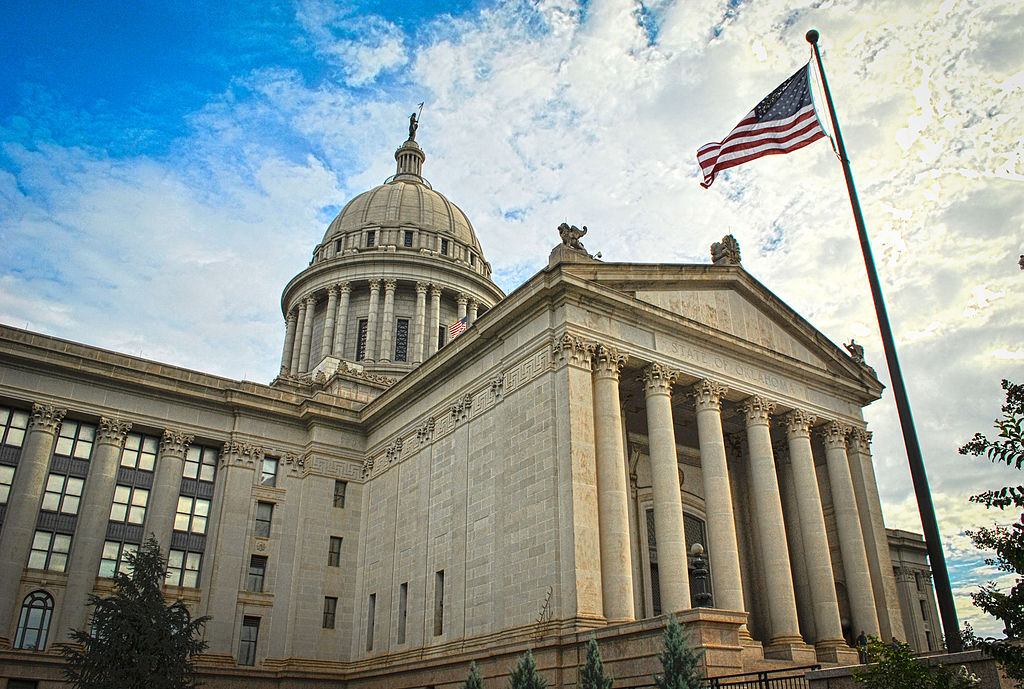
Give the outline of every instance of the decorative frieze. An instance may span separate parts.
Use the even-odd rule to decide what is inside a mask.
[[[694,400],[697,411],[710,410],[720,411],[721,407],[721,400],[728,391],[726,387],[716,382],[709,379],[703,379],[691,387],[690,393]]]
[[[418,428],[416,433],[416,437],[419,444],[422,445],[429,443],[433,438],[435,426],[435,421],[433,417],[427,417]]]
[[[680,373],[656,362],[650,364],[644,368],[639,378],[644,384],[646,393],[658,393],[671,394],[671,388]]]
[[[254,467],[261,463],[264,455],[264,449],[245,442],[230,441],[224,445],[221,454],[221,466],[233,465]]]
[[[770,415],[775,411],[776,404],[758,395],[755,395],[748,398],[742,403],[741,408],[746,418],[746,422],[748,426],[761,424],[768,425]]]
[[[846,443],[846,435],[851,430],[849,426],[840,423],[836,421],[831,421],[820,427],[820,434],[825,444],[826,448],[832,448],[841,447],[845,449]]]
[[[468,418],[472,408],[473,402],[473,398],[471,394],[467,393],[463,398],[456,403],[450,406],[450,417],[453,424]]]
[[[67,413],[67,409],[60,409],[52,405],[35,403],[32,406],[31,416],[28,428],[30,431],[35,430],[42,430],[52,434],[56,434],[64,417]]]
[[[628,359],[628,355],[622,354],[614,347],[601,344],[594,346],[593,355],[593,368],[595,373],[599,376],[605,376],[618,378],[621,371]]]
[[[499,401],[503,398],[504,392],[504,379],[505,377],[503,373],[498,373],[490,382],[490,392],[496,400],[494,401]]]
[[[123,443],[127,434],[130,430],[132,426],[132,422],[114,418],[101,417],[97,430],[96,440],[97,444],[108,444],[120,447]]]
[[[390,466],[396,463],[400,460],[402,447],[403,447],[403,440],[400,436],[390,445],[385,449],[385,466]]]
[[[300,474],[305,469],[306,463],[306,457],[289,451],[283,454],[282,460],[286,466],[288,466],[291,473],[296,474]]]

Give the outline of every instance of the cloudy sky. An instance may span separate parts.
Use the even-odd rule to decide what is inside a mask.
[[[996,575],[960,532],[998,517],[966,503],[971,492],[1019,480],[1010,470],[959,456],[955,450],[977,430],[989,430],[1001,401],[1000,378],[1024,380],[1024,275],[1016,263],[1024,248],[1024,5],[1017,0],[832,2],[816,1],[539,0],[535,2],[260,0],[175,3],[12,0],[0,6],[0,322],[217,374],[268,382],[277,372],[284,329],[278,298],[285,283],[304,267],[329,222],[347,199],[393,173],[393,151],[406,135],[408,113],[425,100],[418,139],[428,154],[424,174],[472,218],[499,285],[509,292],[544,265],[562,220],[590,226],[586,247],[612,261],[708,262],[708,245],[730,232],[740,240],[745,268],[837,343],[855,337],[885,383],[889,383],[840,166],[826,140],[788,156],[767,157],[723,174],[708,191],[700,188],[695,150],[724,136],[759,100],[810,58],[804,32],[816,27],[883,284],[935,499],[961,615],[985,632],[1000,629],[971,608],[969,590]],[[888,526],[920,530],[895,410],[889,391],[867,411]]]

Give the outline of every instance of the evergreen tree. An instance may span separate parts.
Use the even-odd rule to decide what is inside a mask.
[[[517,667],[512,670],[509,680],[508,689],[546,689],[547,685],[547,681],[537,673],[536,665],[530,649],[526,649],[528,650],[521,656]]]
[[[992,581],[973,594],[973,604],[1003,622],[1006,639],[988,638],[972,638],[973,643],[999,662],[1008,676],[1016,681],[1016,687],[1024,687],[1024,648],[1019,645],[1020,639],[1024,638],[1024,486],[1017,485],[983,492],[970,498],[972,502],[983,504],[988,508],[1023,510],[1010,527],[1000,525],[966,532],[977,547],[994,551],[995,557],[986,558],[985,562],[1003,571],[1017,574],[1014,584],[1008,591],[999,590]],[[959,450],[961,454],[987,457],[993,462],[1020,470],[1024,464],[1024,385],[1014,384],[1004,379],[1001,383],[1007,397],[1001,409],[1003,417],[994,423],[999,432],[997,440],[991,440],[979,433]]]
[[[184,603],[179,600],[169,605],[164,600],[161,588],[165,577],[166,567],[155,538],[149,537],[137,552],[126,554],[128,574],[117,572],[114,577],[114,592],[108,597],[91,596],[88,605],[93,608],[91,630],[71,630],[73,643],[63,645],[60,650],[66,661],[64,673],[69,683],[76,689],[183,689],[195,687],[193,657],[206,649],[206,643],[198,638],[208,617],[193,619]]]
[[[463,684],[461,689],[485,689],[475,661],[471,662],[469,675],[467,679]]]
[[[702,679],[699,663],[702,654],[697,652],[689,643],[689,638],[674,616],[670,614],[664,634],[665,647],[659,657],[661,662],[664,674],[654,678],[658,689],[699,689]]]
[[[612,676],[605,672],[599,648],[595,638],[592,635],[587,645],[586,663],[579,671],[580,678],[579,683],[580,689],[612,689],[614,680]]]

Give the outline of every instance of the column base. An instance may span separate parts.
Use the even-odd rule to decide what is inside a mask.
[[[772,638],[764,648],[764,658],[769,659],[789,660],[802,665],[809,665],[817,663],[815,648],[805,643],[799,635],[785,635]]]
[[[846,642],[841,639],[820,641],[815,644],[815,650],[818,662],[841,665],[855,665],[860,664],[859,654],[857,650],[848,646]]]

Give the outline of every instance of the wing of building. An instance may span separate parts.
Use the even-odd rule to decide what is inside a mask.
[[[613,263],[592,258],[579,240],[584,232],[565,224],[548,266],[507,296],[495,285],[470,219],[422,178],[423,150],[411,139],[396,150],[397,174],[346,204],[282,297],[285,332],[280,374],[270,385],[226,379],[5,326],[0,328],[0,494],[3,499],[0,579],[0,675],[43,680],[60,676],[55,646],[87,622],[86,596],[110,590],[110,576],[149,533],[169,555],[166,591],[211,618],[201,670],[209,686],[454,687],[475,658],[493,683],[530,646],[551,686],[575,685],[580,646],[594,632],[617,679],[640,683],[654,671],[664,613],[674,612],[690,626],[711,675],[798,664],[856,661],[851,644],[860,632],[905,637],[862,410],[883,391],[872,369],[836,346],[743,269],[734,239],[715,245],[715,262],[697,265]]]

